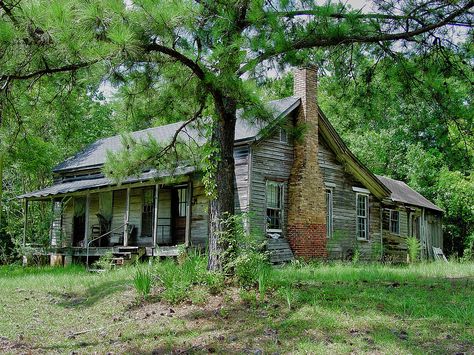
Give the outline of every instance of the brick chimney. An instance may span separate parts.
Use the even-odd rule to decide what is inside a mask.
[[[288,219],[287,233],[289,242],[295,256],[306,258],[323,258],[327,256],[326,241],[326,214],[324,182],[318,163],[318,117],[317,94],[317,71],[315,67],[308,67],[295,70],[294,75],[294,95],[300,98],[301,102],[296,119],[296,125],[305,125],[304,136],[294,143],[294,160],[289,181],[288,208]]]

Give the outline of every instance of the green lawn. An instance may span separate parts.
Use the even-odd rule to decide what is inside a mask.
[[[108,353],[261,353],[372,353],[398,354],[403,353],[474,353],[474,264],[448,264],[435,263],[404,267],[399,266],[326,264],[314,266],[288,266],[272,270],[261,285],[263,299],[258,296],[258,290],[243,291],[229,285],[219,294],[211,295],[206,286],[198,285],[187,291],[187,299],[173,306],[162,299],[163,287],[157,283],[149,300],[139,305],[133,283],[135,268],[131,267],[102,274],[88,274],[82,267],[27,269],[12,267],[0,267],[0,351],[11,353]]]

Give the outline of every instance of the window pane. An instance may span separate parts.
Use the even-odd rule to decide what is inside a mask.
[[[332,236],[332,228],[333,212],[332,191],[333,190],[327,189],[326,192],[326,205],[327,209],[326,220],[326,233],[328,238]]]
[[[282,204],[283,184],[271,181],[267,181],[266,189],[267,217],[267,229],[282,229],[282,223],[281,219],[283,203]]]
[[[187,188],[179,188],[177,192],[178,192],[178,213],[179,217],[185,217],[187,214],[187,210],[186,212],[187,206]]]

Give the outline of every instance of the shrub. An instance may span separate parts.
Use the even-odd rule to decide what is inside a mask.
[[[407,237],[407,244],[409,260],[412,264],[418,260],[419,253],[421,249],[421,246],[419,240],[415,237]]]
[[[137,292],[139,296],[143,297],[143,299],[146,299],[149,295],[151,291],[152,283],[152,275],[149,269],[147,268],[142,267],[138,267],[135,273],[134,280],[134,285]]]
[[[95,262],[93,264],[94,267],[98,269],[106,270],[108,271],[112,269],[113,264],[112,259],[113,261],[113,254],[110,250],[103,255]]]
[[[463,252],[463,256],[460,258],[460,262],[464,263],[468,263],[473,261],[474,259],[474,233],[467,238],[466,243],[466,247]]]
[[[205,257],[196,251],[190,250],[180,258],[179,265],[174,261],[169,259],[156,264],[156,272],[159,280],[164,289],[161,295],[163,299],[173,304],[181,302],[190,297],[189,293],[193,285],[200,284],[212,285],[209,289],[213,288],[217,289],[224,286],[219,286],[219,284],[223,285],[223,281],[219,282],[219,277],[217,273],[208,273],[206,269],[207,263]]]
[[[224,262],[224,273],[229,276],[234,276],[239,285],[245,287],[254,287],[258,282],[258,277],[262,269],[268,267],[268,255],[265,251],[265,240],[262,236],[249,233],[244,228],[245,223],[249,217],[245,214],[232,216],[227,218],[223,223],[227,224],[226,229],[228,232],[222,233],[221,240],[225,247],[222,255]]]

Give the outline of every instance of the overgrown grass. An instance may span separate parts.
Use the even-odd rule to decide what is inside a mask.
[[[453,353],[474,351],[474,264],[439,263],[392,266],[376,264],[297,264],[267,269],[256,277],[257,283],[254,287],[241,290],[234,286],[225,286],[221,274],[207,273],[205,259],[199,255],[189,255],[179,263],[172,260],[159,261],[150,267],[150,273],[156,279],[147,302],[137,307],[134,279],[143,266],[124,268],[98,275],[87,273],[83,267],[43,268],[0,267],[0,347],[4,352],[19,353],[115,352],[120,353],[187,351],[193,353],[218,352],[222,353],[255,351],[287,353]]]

